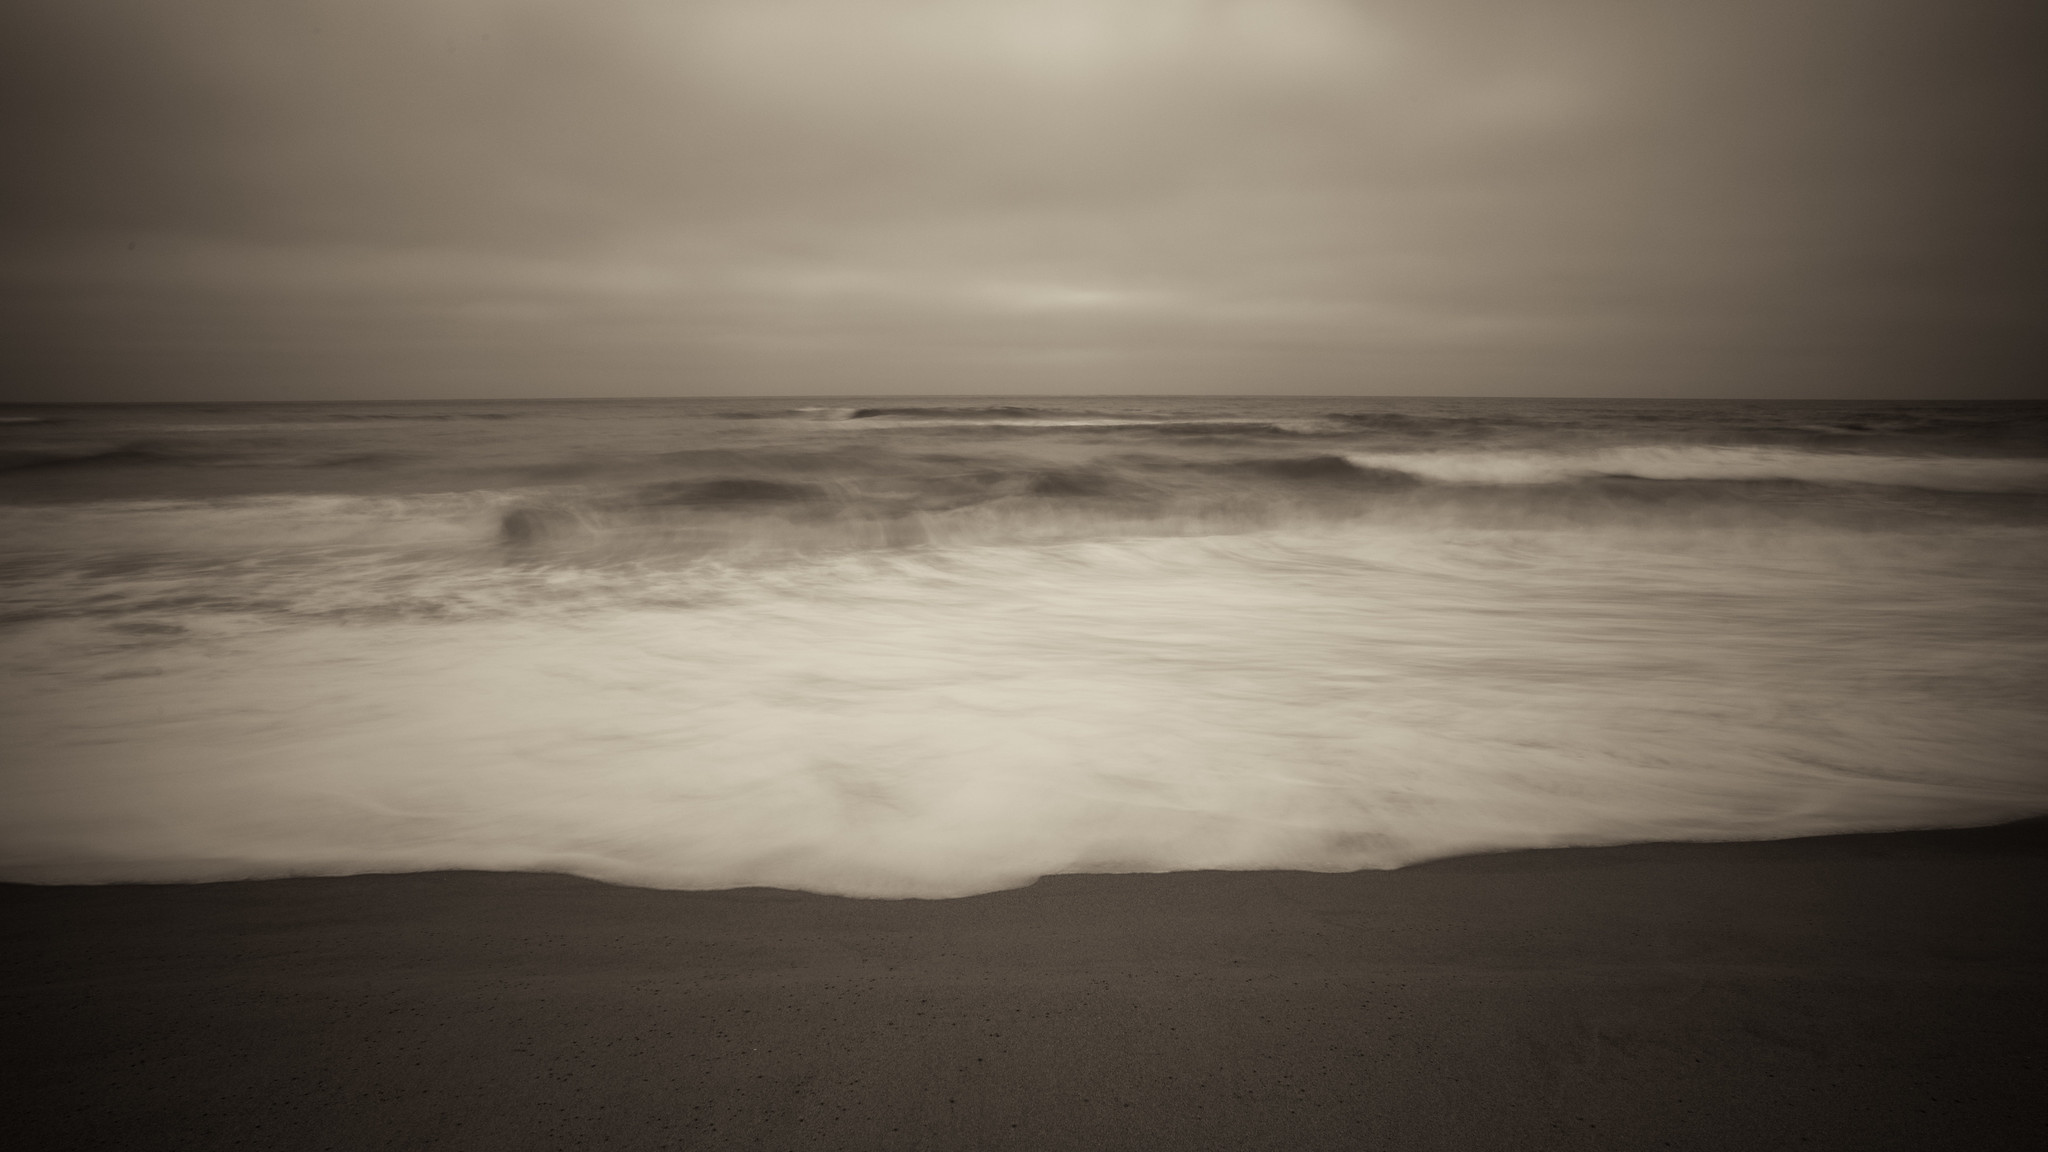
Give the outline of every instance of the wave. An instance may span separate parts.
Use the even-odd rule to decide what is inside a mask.
[[[574,469],[521,486],[388,496],[278,495],[182,500],[120,500],[0,507],[0,555],[245,556],[287,549],[422,549],[547,564],[755,562],[863,551],[1258,533],[1338,525],[1646,531],[1661,527],[1894,526],[2022,521],[2029,510],[1983,496],[2048,493],[2048,462],[1848,456],[1761,449],[1647,448],[1574,453],[1343,453],[1206,456],[1134,451],[1057,461],[1000,454],[900,453],[865,445],[811,453],[702,449],[663,454],[619,474]],[[135,461],[117,450],[67,466],[116,468]],[[298,466],[345,467],[354,457],[299,457]]]
[[[2048,442],[2048,420],[2035,408],[2006,409],[1960,408],[1944,409],[1872,409],[1808,419],[1779,427],[1848,438],[1900,437],[1938,441],[1967,441],[2029,443]]]
[[[1076,414],[1015,405],[985,406],[808,406],[772,413],[732,412],[720,414],[723,419],[743,419],[791,416],[804,419],[834,421],[887,419],[958,421],[971,421],[983,419],[1006,420],[1056,419],[1071,417]]]
[[[1069,466],[967,456],[875,454],[854,458],[834,454],[837,470],[820,467],[815,460],[775,459],[777,474],[730,475],[655,483],[622,492],[575,491],[548,496],[506,511],[502,527],[504,540],[525,544],[570,532],[628,534],[645,541],[656,527],[732,530],[752,533],[770,525],[873,526],[918,517],[923,540],[946,527],[967,528],[963,521],[934,518],[975,509],[997,510],[1014,518],[1011,525],[1036,537],[1061,528],[1080,538],[1116,531],[1150,534],[1281,526],[1315,501],[1402,491],[1423,483],[1406,472],[1360,465],[1337,455],[1201,461],[1132,453]],[[691,454],[691,463],[738,462],[744,454]],[[983,522],[977,540],[1001,539],[1001,518]],[[875,539],[902,543],[905,529],[889,527]]]
[[[1516,430],[1540,426],[1557,427],[1555,422],[1538,423],[1526,420],[1512,420],[1496,417],[1435,417],[1393,412],[1370,413],[1331,413],[1324,417],[1346,431],[1379,433],[1421,438],[1454,438],[1475,439],[1488,438]]]
[[[901,547],[934,542],[934,531],[966,526],[933,518],[986,506],[998,506],[1038,530],[1088,535],[1131,530],[1160,512],[1161,489],[1129,474],[1106,468],[1001,466],[987,461],[955,470],[880,472],[824,478],[729,476],[658,482],[622,491],[573,490],[533,497],[503,511],[498,539],[521,547],[624,547],[637,552],[806,551]],[[1114,526],[1077,508],[1099,512],[1107,503],[1119,506]],[[1006,528],[1000,517],[972,535],[1001,537]],[[1031,531],[1021,521],[1007,527]]]
[[[1438,414],[1395,411],[1331,412],[1322,417],[1326,424],[1350,436],[1408,444],[1431,443],[1521,444],[1526,447],[1651,446],[1738,446],[1837,449],[1853,451],[1893,449],[1909,454],[1924,450],[2005,451],[2034,456],[2048,450],[2048,417],[2032,406],[1860,409],[1743,404],[1674,407],[1634,407],[1606,404],[1567,404],[1552,407],[1480,414]]]
[[[2048,493],[2048,460],[1865,455],[1764,447],[1668,446],[1645,445],[1569,451],[1382,453],[1349,453],[1345,458],[1363,467],[1399,471],[1425,480],[1452,484],[1517,486],[1566,483],[1594,478],[1715,481],[1786,481],[1820,485],[1870,485],[1971,493]]]
[[[218,442],[188,444],[164,441],[137,441],[114,446],[64,448],[0,452],[0,473],[133,468],[340,468],[385,465],[406,458],[398,453],[353,451],[307,452],[302,449],[280,449],[261,444],[231,445]]]
[[[1144,432],[1171,437],[1211,437],[1221,441],[1236,437],[1285,437],[1320,434],[1325,430],[1309,422],[1284,422],[1219,418],[1198,420],[1167,420],[1140,422]]]
[[[323,415],[323,419],[334,421],[438,421],[483,420],[489,421],[519,419],[521,414],[489,412],[466,412],[462,413],[329,413]]]
[[[1385,490],[1413,487],[1423,481],[1405,471],[1375,466],[1340,455],[1238,459],[1211,463],[1170,463],[1163,466],[1241,479],[1276,480],[1322,486],[1334,485],[1352,489]]]
[[[0,618],[17,621],[166,612],[248,613],[281,619],[442,620],[697,604],[729,578],[745,584],[841,563],[951,565],[973,556],[1025,556],[1061,548],[1108,563],[1180,539],[1232,554],[1265,554],[1287,539],[1313,539],[1339,551],[1413,537],[1593,541],[1677,553],[1826,537],[1850,551],[1909,548],[2002,560],[2041,542],[2009,517],[1905,514],[1889,504],[1832,517],[1811,514],[1804,505],[1722,499],[1681,484],[1616,495],[1595,484],[1509,488],[1430,484],[1398,472],[1276,459],[1217,472],[1081,469],[961,476],[954,485],[907,485],[896,490],[737,478],[662,483],[634,489],[505,490],[386,498],[309,496],[0,507]]]
[[[86,466],[112,466],[146,464],[182,463],[188,458],[174,451],[147,444],[133,444],[124,446],[92,449],[61,449],[0,452],[0,471],[9,471]]]
[[[1178,436],[1247,434],[1274,436],[1328,434],[1339,429],[1326,421],[1317,419],[1281,420],[1101,412],[1078,409],[1047,409],[1013,405],[966,407],[929,406],[807,407],[776,413],[731,412],[719,414],[724,419],[762,419],[780,415],[827,422],[862,422],[866,427],[979,428],[1019,431],[1120,430]]]
[[[544,869],[673,888],[762,884],[872,896],[957,896],[1069,871],[1387,867],[1466,851],[1659,839],[1733,839],[1984,821],[2046,809],[2038,686],[2048,659],[2044,462],[1930,406],[1860,430],[1855,406],[1669,406],[1647,415],[1605,404],[1410,403],[1408,413],[1315,414],[1368,402],[1096,399],[1086,411],[1028,398],[945,402],[952,414],[851,416],[899,399],[849,400],[839,420],[775,419],[706,425],[694,415],[753,401],[587,404],[552,418],[478,425],[328,422],[325,407],[127,410],[80,419],[90,438],[21,429],[0,520],[0,877],[40,881],[175,880],[440,868]],[[370,447],[402,453],[402,468],[284,473],[215,464],[322,460]],[[220,420],[219,436],[173,436],[175,420]],[[290,438],[228,424],[266,418],[292,425]]]
[[[35,882],[179,881],[451,868],[558,871],[663,888],[773,886],[869,897],[961,897],[1063,872],[1280,868],[1338,872],[1504,848],[1677,839],[1743,839],[1988,821],[2042,810],[2035,654],[2012,647],[2012,608],[2030,594],[2034,564],[2014,550],[1902,549],[1900,541],[1791,535],[1760,546],[1670,548],[1668,539],[1582,534],[1384,532],[1169,540],[871,555],[758,571],[568,573],[518,564],[475,570],[476,586],[442,585],[447,598],[502,596],[520,610],[414,619],[359,616],[244,625],[166,599],[117,621],[48,621],[4,651],[19,690],[0,696],[11,768],[0,816],[0,877]],[[304,573],[341,603],[391,600],[347,568]],[[554,578],[581,597],[574,619],[546,610]],[[202,574],[190,595],[218,595]]]
[[[887,417],[906,419],[950,419],[991,417],[1007,419],[1029,419],[1050,416],[1058,417],[1073,415],[1072,413],[1055,413],[1042,409],[1011,405],[967,407],[930,407],[918,406],[896,407],[866,407],[853,409],[848,419],[869,419]]]

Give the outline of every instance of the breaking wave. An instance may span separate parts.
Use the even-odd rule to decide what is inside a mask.
[[[1559,483],[1598,477],[1619,477],[1658,480],[1752,481],[1771,480],[1834,485],[1878,485],[1960,492],[2048,493],[2048,460],[1854,455],[1762,447],[1664,446],[1616,446],[1581,452],[1504,452],[1356,453],[1346,458],[1363,467],[1398,471],[1431,481],[1460,484],[1523,485]]]
[[[701,569],[664,606],[622,579],[574,586],[580,612],[545,611],[546,579],[514,566],[495,579],[519,591],[487,616],[252,625],[244,615],[163,606],[108,623],[49,621],[17,637],[12,660],[41,670],[7,706],[15,754],[0,876],[46,882],[153,881],[449,868],[558,870],[625,883],[684,888],[768,885],[864,896],[956,896],[1023,884],[1050,872],[1223,868],[1360,869],[1489,849],[1654,839],[1754,838],[2000,818],[2048,803],[2035,761],[2043,726],[1989,600],[1931,601],[1917,591],[1951,576],[1957,555],[1852,538],[1673,549],[1673,541],[1521,533],[1443,540],[1428,534],[1190,539],[863,556],[764,571]]]

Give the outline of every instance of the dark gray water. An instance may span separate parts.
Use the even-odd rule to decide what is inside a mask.
[[[966,895],[1061,871],[1383,867],[1479,849],[1660,839],[1737,839],[1985,821],[2048,810],[2047,727],[2037,696],[2048,661],[2048,408],[2020,405],[1343,399],[710,400],[19,407],[0,409],[5,757],[0,877],[47,881],[168,880],[448,868],[546,869],[672,888],[761,884],[878,896]]]

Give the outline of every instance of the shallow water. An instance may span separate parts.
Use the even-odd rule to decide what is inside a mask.
[[[2026,406],[1452,400],[1020,399],[14,407],[0,414],[0,577],[5,579],[5,804],[0,806],[0,878],[43,882],[162,881],[449,868],[536,869],[682,889],[760,884],[869,896],[956,896],[1072,871],[1383,867],[1485,849],[1675,839],[1740,839],[1981,822],[2048,811],[2047,723],[2036,697],[2048,659],[2048,410]]]

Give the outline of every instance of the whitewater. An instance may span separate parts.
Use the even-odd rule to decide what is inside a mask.
[[[1384,868],[1477,851],[1668,840],[1735,840],[1984,823],[2048,812],[2048,718],[2038,700],[2048,661],[2048,410],[2036,405],[1268,398],[872,398],[5,407],[0,437],[0,879],[39,883],[171,882],[451,869],[549,871],[670,889],[770,886],[867,897],[959,897],[1069,872]]]

